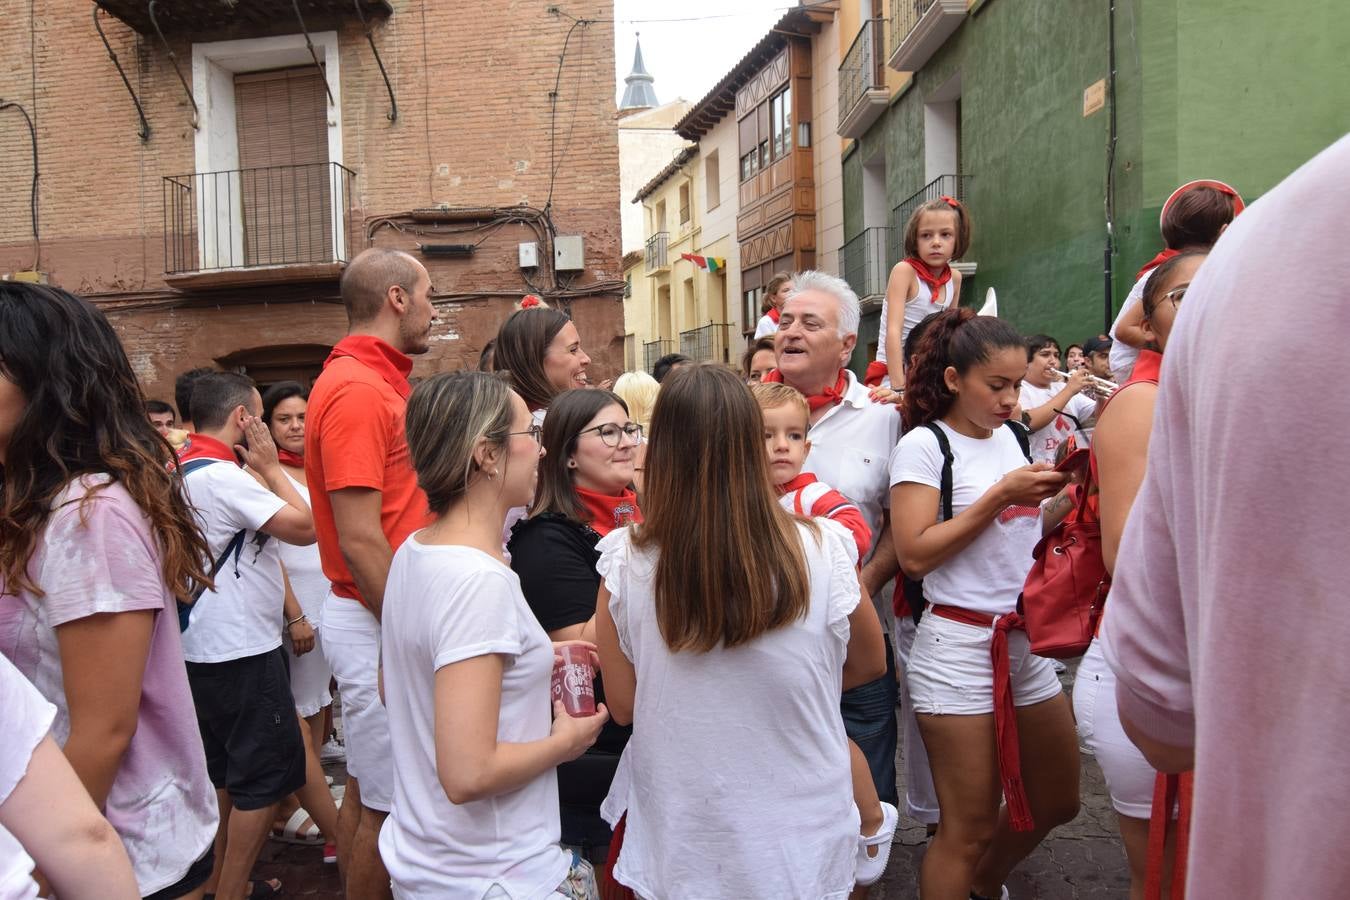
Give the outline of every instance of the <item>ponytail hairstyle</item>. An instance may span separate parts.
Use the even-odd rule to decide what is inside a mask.
[[[919,254],[918,238],[919,222],[923,214],[929,212],[955,212],[956,222],[956,238],[951,259],[961,259],[969,249],[972,238],[972,224],[963,204],[955,198],[945,195],[937,199],[921,203],[911,215],[906,226],[903,239],[905,256],[918,258]]]
[[[945,384],[945,371],[950,366],[963,376],[975,365],[987,361],[993,351],[1007,349],[1025,350],[1025,340],[1019,332],[1004,320],[990,316],[980,316],[970,308],[950,308],[934,316],[915,351],[915,360],[907,375],[901,409],[906,429],[912,429],[940,419],[949,412],[956,397]]]

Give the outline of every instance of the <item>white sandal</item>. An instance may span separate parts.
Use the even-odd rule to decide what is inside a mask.
[[[855,870],[855,883],[859,886],[869,886],[878,881],[885,872],[891,850],[892,841],[898,822],[898,810],[891,804],[882,801],[883,822],[876,833],[870,836],[860,836],[858,846]],[[872,847],[878,848],[875,856],[869,855],[867,850]]]
[[[294,812],[286,823],[281,834],[276,834],[274,830],[270,835],[273,840],[283,843],[305,846],[321,846],[324,842],[324,838],[317,824],[313,822],[308,813],[301,807]],[[309,824],[309,828],[301,828],[307,820]]]

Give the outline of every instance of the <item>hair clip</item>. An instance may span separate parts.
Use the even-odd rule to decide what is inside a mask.
[[[522,299],[520,303],[520,309],[528,309],[541,306],[542,302],[538,296],[531,294],[527,294]]]
[[[939,199],[944,202],[954,209],[960,210],[962,208],[960,202],[951,196],[945,195],[941,195]]]

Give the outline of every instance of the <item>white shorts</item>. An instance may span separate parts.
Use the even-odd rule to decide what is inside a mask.
[[[919,732],[914,707],[908,691],[907,673],[916,632],[916,627],[911,616],[905,615],[896,619],[894,632],[898,667],[900,672],[899,685],[901,702],[900,723],[902,730],[901,738],[903,743],[906,813],[912,818],[926,825],[936,825],[941,817],[926,750]]]
[[[315,627],[315,646],[310,652],[298,657],[294,655],[289,635],[283,636],[284,651],[288,660],[291,688],[296,708],[301,716],[307,718],[320,712],[332,703],[332,697],[329,689],[332,676],[332,670],[322,651],[322,633]]]
[[[1121,815],[1148,820],[1151,814],[1156,772],[1133,743],[1126,737],[1117,712],[1115,675],[1106,662],[1098,641],[1093,640],[1078,668],[1073,687],[1073,707],[1080,739],[1091,749],[1101,768],[1115,809]]]
[[[935,614],[930,607],[921,619],[910,656],[906,679],[915,713],[941,715],[991,715],[994,709],[992,663],[989,651],[994,627],[964,624]],[[1063,690],[1050,660],[1029,653],[1029,640],[1025,632],[1016,629],[1007,635],[1012,692],[1015,706],[1028,706],[1047,701]]]
[[[358,602],[337,596],[330,592],[325,600],[323,615],[324,654],[338,683],[342,701],[341,709],[348,773],[358,779],[361,805],[384,812],[390,811],[394,784],[391,742],[386,710],[378,696],[378,670],[380,646],[380,626],[373,614]]]

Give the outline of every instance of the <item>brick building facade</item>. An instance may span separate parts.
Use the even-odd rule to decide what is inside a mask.
[[[617,374],[624,362],[611,0],[585,0],[561,5],[513,0],[472,3],[425,0],[233,0],[158,0],[153,22],[144,0],[102,0],[92,9],[88,0],[0,1],[0,99],[21,105],[36,125],[39,253],[29,215],[33,158],[29,131],[18,109],[0,109],[0,272],[15,277],[29,269],[96,302],[109,313],[150,396],[169,398],[176,372],[212,364],[243,371],[264,383],[287,377],[310,378],[347,327],[336,285],[343,261],[370,245],[406,248],[428,265],[440,314],[430,353],[418,360],[415,376],[470,365],[524,292],[538,293],[573,312],[597,378]],[[580,235],[582,254],[555,268],[553,249]],[[517,246],[526,241],[538,245],[538,266],[522,269]],[[99,36],[99,27],[126,75],[130,92]],[[142,140],[138,101],[149,131]]]

